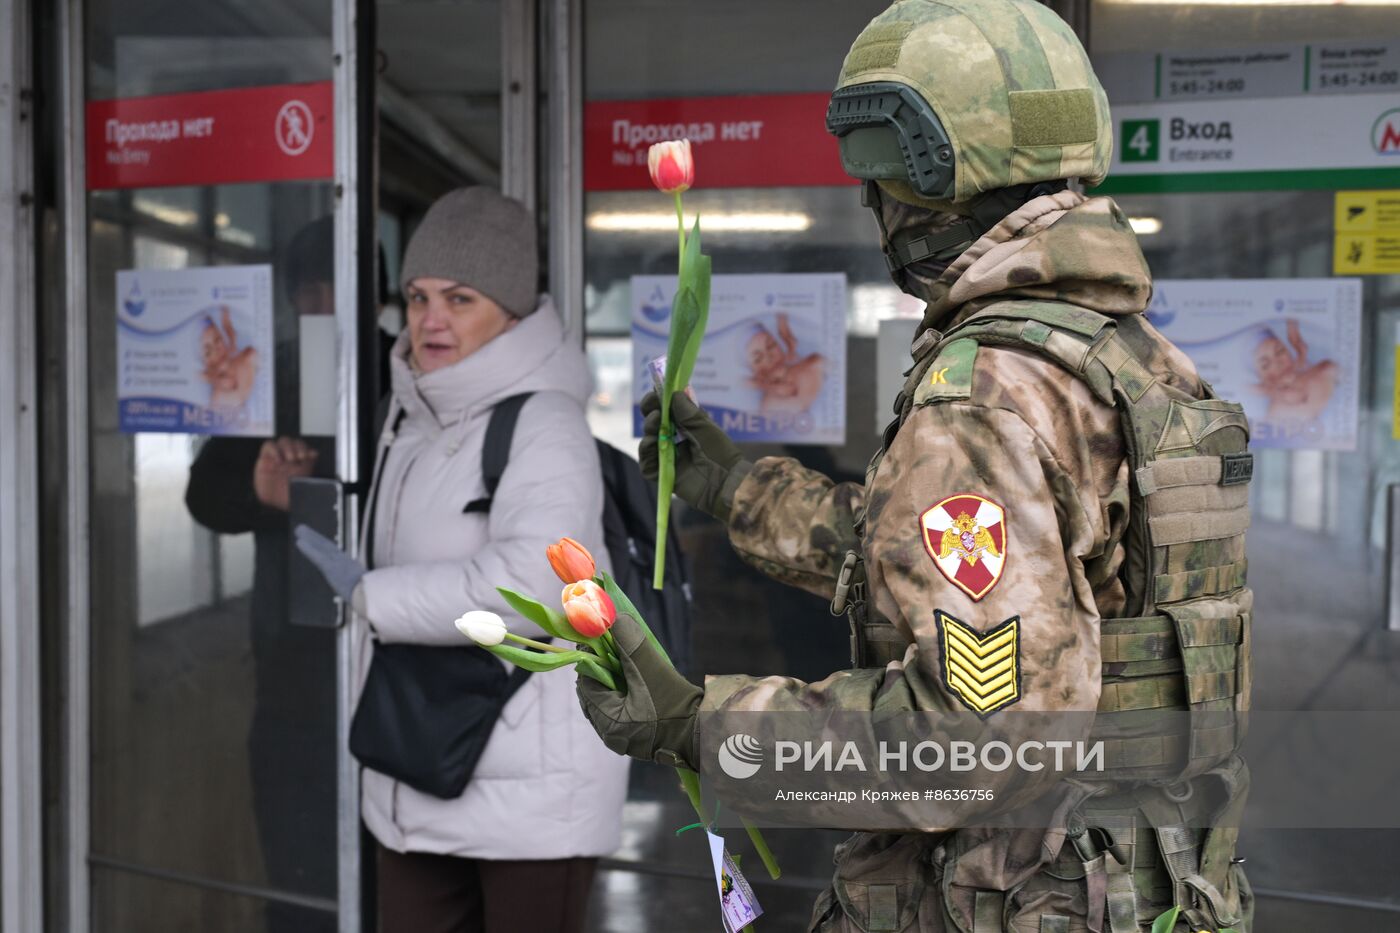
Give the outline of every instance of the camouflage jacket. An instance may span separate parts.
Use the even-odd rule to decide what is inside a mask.
[[[913,710],[965,713],[970,707],[942,663],[942,638],[988,639],[1016,618],[1019,679],[1014,696],[994,698],[995,709],[1093,712],[1101,689],[1099,619],[1122,614],[1126,596],[1118,578],[1129,506],[1129,477],[1119,413],[1093,396],[1085,384],[1041,356],[987,345],[977,353],[969,397],[915,405],[865,484],[837,484],[787,458],[759,460],[737,491],[729,530],[733,546],[746,561],[777,579],[829,598],[847,550],[864,551],[870,608],[893,623],[910,644],[902,659],[883,668],[841,671],[813,684],[786,677],[713,676],[707,680],[703,711]],[[1065,191],[1031,200],[975,243],[943,274],[923,327],[947,329],[988,304],[1018,298],[1066,301],[1108,315],[1140,315],[1151,296],[1150,276],[1134,235],[1114,201]],[[1134,348],[1153,375],[1198,397],[1204,389],[1189,359],[1142,321],[1148,345]],[[1055,779],[1048,775],[1019,784],[1017,796],[1031,800]],[[864,501],[867,509],[864,539],[857,539],[853,519]]]

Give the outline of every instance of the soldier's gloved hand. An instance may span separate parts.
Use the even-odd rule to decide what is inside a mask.
[[[752,467],[739,449],[713,420],[683,392],[673,394],[671,406],[672,428],[681,432],[686,440],[675,448],[675,493],[692,506],[728,524],[736,489]],[[661,403],[658,393],[653,390],[643,397],[640,408],[644,416],[643,437],[639,451],[641,470],[647,478],[655,480],[659,470],[659,435],[661,423]]]
[[[613,691],[590,677],[580,676],[577,683],[577,693],[583,710],[605,745],[616,753],[672,766],[681,766],[696,770],[698,751],[696,732],[696,717],[704,692],[680,674],[647,639],[644,630],[627,614],[619,614],[611,630],[623,668],[626,694]]]

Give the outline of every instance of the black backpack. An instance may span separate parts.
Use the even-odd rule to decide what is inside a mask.
[[[652,589],[656,532],[656,487],[644,478],[637,462],[604,441],[596,440],[604,484],[603,532],[614,579],[635,605],[681,672],[689,673],[693,603],[688,569],[674,522],[669,522],[664,590]],[[483,472],[488,498],[469,503],[467,509],[487,509],[507,465],[514,430],[521,409],[532,393],[525,393],[502,400],[493,408],[483,446]]]

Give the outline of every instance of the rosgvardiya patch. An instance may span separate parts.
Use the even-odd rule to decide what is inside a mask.
[[[972,493],[961,493],[944,499],[922,513],[920,521],[924,547],[936,566],[946,579],[976,601],[981,600],[994,588],[1002,577],[1006,562],[1007,541],[1005,509],[990,499]]]

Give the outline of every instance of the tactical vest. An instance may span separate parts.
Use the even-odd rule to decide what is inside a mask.
[[[1252,473],[1247,421],[1240,405],[1218,399],[1208,385],[1203,400],[1158,381],[1140,361],[1134,347],[1148,348],[1150,339],[1137,316],[1114,318],[1067,303],[1015,299],[985,306],[943,335],[925,333],[882,446],[867,471],[868,485],[899,428],[915,407],[970,397],[975,360],[980,346],[1008,347],[1045,357],[1080,379],[1098,399],[1119,411],[1132,480],[1121,578],[1131,616],[1101,620],[1102,684],[1094,737],[1105,739],[1107,775],[1072,821],[1063,859],[1080,862],[1091,885],[1090,930],[1137,933],[1151,903],[1178,903],[1191,930],[1240,926],[1242,874],[1231,870],[1237,829],[1194,830],[1183,816],[1202,817],[1192,806],[1213,808],[1206,819],[1237,826],[1248,776],[1236,753],[1241,736],[1234,715],[1248,709],[1251,683],[1250,634],[1252,595],[1246,585],[1245,533],[1250,521],[1248,486]],[[856,666],[880,666],[903,655],[907,642],[890,622],[865,616],[862,566],[854,555],[844,569],[832,610],[850,608]],[[1195,791],[1207,773],[1215,786],[1209,802]],[[1152,711],[1178,711],[1168,729]]]

